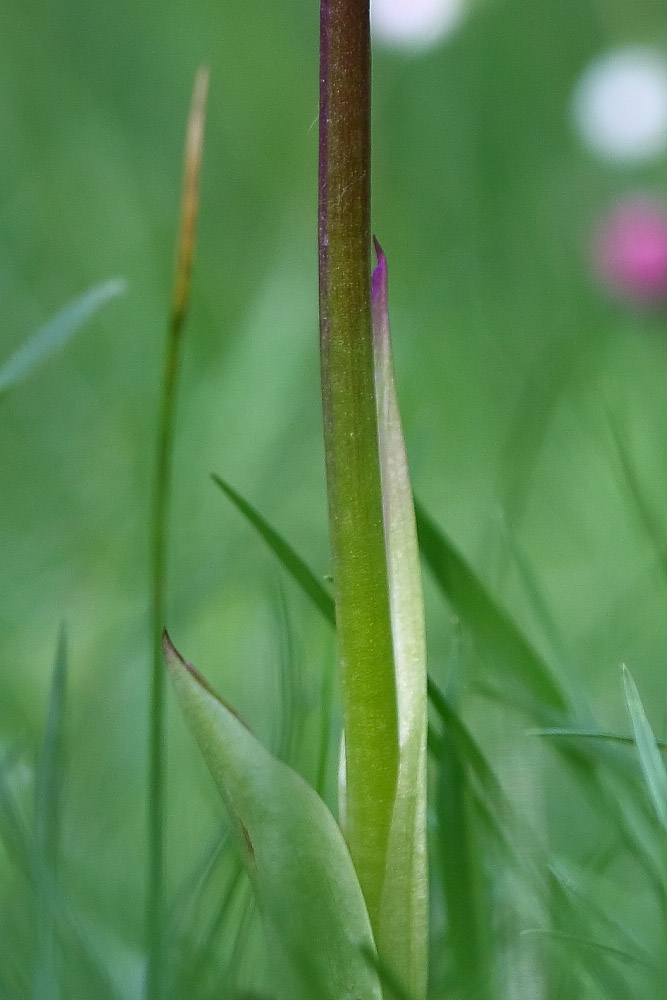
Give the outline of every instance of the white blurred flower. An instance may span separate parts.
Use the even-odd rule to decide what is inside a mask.
[[[466,0],[371,0],[371,23],[374,39],[378,42],[390,47],[409,49],[414,51],[426,49],[435,45],[461,22],[466,11]]]
[[[607,159],[618,161],[638,161],[658,155],[667,148],[667,61],[659,51],[648,48],[628,48],[613,52],[593,62],[581,78],[574,92],[573,105],[574,120],[583,140],[593,152]]]

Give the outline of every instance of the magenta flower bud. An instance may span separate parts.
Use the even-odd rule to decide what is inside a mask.
[[[597,236],[594,252],[596,270],[602,282],[618,299],[645,306],[667,304],[667,204],[649,196],[635,195],[621,202],[602,225]]]

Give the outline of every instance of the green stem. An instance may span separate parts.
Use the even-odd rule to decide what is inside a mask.
[[[204,114],[208,85],[208,70],[199,70],[195,82],[186,138],[182,208],[172,306],[169,320],[158,425],[152,523],[151,606],[152,642],[149,756],[147,940],[148,962],[146,993],[148,1000],[160,1000],[164,991],[164,898],[165,738],[164,731],[165,673],[162,649],[162,636],[166,615],[167,558],[175,419],[182,336],[188,303],[198,204],[198,187],[203,141]]]
[[[396,786],[398,754],[397,712],[383,528],[375,398],[370,299],[370,41],[368,0],[321,0],[321,30],[319,228],[320,326],[321,371],[330,532],[334,575],[346,753],[346,834],[373,926],[377,926],[389,830]]]
[[[158,430],[157,461],[153,512],[152,563],[152,658],[149,761],[149,814],[148,818],[149,862],[147,913],[148,941],[148,963],[147,996],[152,1000],[157,1000],[162,994],[163,881],[164,829],[164,698],[165,682],[161,640],[166,607],[167,537],[177,382],[179,364],[181,323],[175,323],[173,317],[169,325]]]

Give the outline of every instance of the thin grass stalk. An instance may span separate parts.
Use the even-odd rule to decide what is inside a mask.
[[[64,716],[67,669],[67,635],[63,624],[60,631],[51,687],[48,712],[36,775],[36,795],[34,821],[34,837],[37,854],[36,869],[39,874],[36,883],[38,902],[36,929],[37,947],[33,988],[33,1000],[58,1000],[61,994],[58,961],[57,923],[54,911],[48,904],[49,885],[45,885],[45,876],[54,881],[57,876],[60,852],[62,800],[64,777]]]
[[[196,75],[186,135],[182,202],[172,303],[169,317],[158,426],[152,524],[152,600],[151,611],[152,633],[152,665],[150,711],[149,774],[147,934],[148,962],[146,993],[149,1000],[160,1000],[164,986],[164,851],[165,779],[164,726],[165,677],[162,650],[162,632],[165,620],[168,559],[168,526],[171,495],[172,467],[177,391],[183,329],[188,306],[199,197],[199,178],[203,146],[205,111],[209,77],[208,70],[201,68]]]
[[[374,928],[377,924],[386,852],[397,777],[398,729],[379,467],[370,302],[370,51],[369,0],[321,0],[320,68],[319,225],[320,341],[326,471],[346,752],[346,835]]]

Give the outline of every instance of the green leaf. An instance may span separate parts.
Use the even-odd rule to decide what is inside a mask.
[[[381,962],[395,974],[407,995],[417,1000],[426,995],[428,964],[428,891],[426,823],[427,678],[424,611],[418,543],[408,465],[394,379],[387,304],[387,260],[381,248],[375,240],[378,263],[372,279],[373,333],[377,414],[384,529],[398,713],[399,739],[398,778],[388,848],[377,945]]]
[[[212,479],[256,530],[286,569],[328,622],[333,626],[335,625],[335,609],[333,597],[327,592],[322,583],[288,542],[265,520],[261,514],[224,480],[214,473]]]
[[[36,367],[63,347],[81,327],[86,322],[107,302],[125,292],[127,286],[123,279],[116,278],[97,285],[72,302],[47,323],[14,353],[0,369],[0,395],[29,375]]]
[[[504,609],[497,603],[471,568],[416,500],[415,509],[420,548],[438,584],[461,620],[473,633],[476,645],[488,671],[499,673],[499,680],[503,688],[513,689],[519,701],[524,701],[528,695],[531,706],[541,718],[546,714],[555,722],[567,716],[571,707],[570,700],[561,682],[549,665],[526,638]]]
[[[662,761],[656,740],[644,710],[637,687],[627,667],[623,665],[622,674],[625,697],[634,733],[641,766],[647,786],[661,826],[667,831],[667,772]]]
[[[349,853],[339,829],[324,803],[302,778],[266,751],[235,713],[223,703],[196,671],[179,656],[165,633],[164,653],[176,696],[230,814],[237,833],[243,857],[263,913],[268,939],[274,943],[279,962],[284,965],[277,983],[283,995],[291,1000],[298,996],[337,1000],[346,995],[363,1000],[381,1000],[379,980],[364,958],[363,950],[374,947],[368,914]]]

